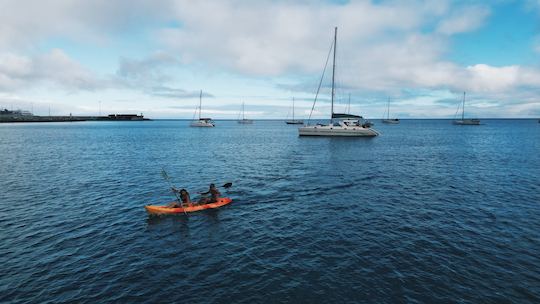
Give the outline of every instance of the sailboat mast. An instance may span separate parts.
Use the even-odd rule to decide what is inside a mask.
[[[202,90],[200,90],[200,97],[199,112],[199,120],[201,119],[201,115],[202,101]]]
[[[390,98],[388,98],[387,105],[387,119],[389,119],[389,106]]]
[[[295,104],[294,106],[295,100],[293,96],[293,104],[292,115],[292,119],[294,123],[294,108]]]
[[[335,78],[336,58],[337,38],[337,27],[335,27],[334,44],[333,52],[334,50],[333,59],[333,64],[332,79],[332,83],[331,102],[331,122],[333,122],[333,110],[335,94]]]
[[[350,114],[350,99],[351,95],[349,92],[348,97],[348,103],[347,110],[347,114]]]
[[[245,114],[244,105],[244,101],[242,104],[242,120],[245,120]]]
[[[466,94],[464,91],[463,95],[463,99],[462,114],[462,120],[464,120],[464,113],[465,99],[465,94]]]

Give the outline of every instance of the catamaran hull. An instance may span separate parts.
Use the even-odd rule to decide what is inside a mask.
[[[382,123],[389,124],[399,124],[400,122],[399,120],[389,119],[384,119],[383,118]]]
[[[251,120],[239,120],[238,123],[241,124],[253,124],[253,121]]]
[[[315,126],[308,126],[299,128],[299,136],[315,136],[338,137],[374,137],[380,135],[376,130],[369,128],[358,127],[344,128],[337,127]]]
[[[472,119],[467,119],[463,120],[457,120],[453,121],[453,124],[456,125],[480,125],[480,120]]]
[[[290,124],[292,125],[299,124],[303,124],[303,121],[286,121],[286,124]]]

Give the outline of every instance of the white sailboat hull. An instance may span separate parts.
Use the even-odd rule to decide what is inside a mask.
[[[463,119],[461,120],[454,120],[453,123],[455,125],[480,125],[480,120],[476,119]]]
[[[215,125],[213,123],[209,122],[195,121],[190,124],[190,127],[215,127]]]
[[[242,120],[238,120],[238,123],[241,124],[253,124],[253,120],[248,119],[244,119]]]
[[[332,126],[305,126],[299,128],[299,136],[320,136],[351,137],[374,137],[380,134],[375,130],[370,128],[366,128],[359,126],[352,127]]]

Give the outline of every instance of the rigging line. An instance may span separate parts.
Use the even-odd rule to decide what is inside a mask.
[[[458,113],[461,108],[461,101],[458,105],[458,107],[454,115],[454,120],[458,118],[457,117]]]
[[[323,79],[324,79],[324,75],[327,68],[327,67],[331,52],[334,46],[334,41],[332,41],[327,57],[324,69],[323,70],[319,84],[313,104],[308,118],[308,122],[307,124],[309,125],[314,108],[319,94]]]
[[[194,112],[192,120],[195,121],[195,117],[196,117],[198,109],[198,107],[196,107],[195,112]]]

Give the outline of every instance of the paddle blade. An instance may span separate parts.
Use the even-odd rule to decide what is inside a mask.
[[[233,185],[231,184],[233,183],[229,182],[225,184],[221,187],[225,188],[229,188]]]
[[[169,177],[165,170],[162,168],[161,174],[162,176],[165,180],[169,180]]]

